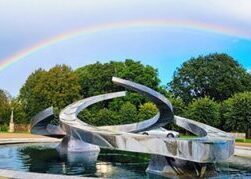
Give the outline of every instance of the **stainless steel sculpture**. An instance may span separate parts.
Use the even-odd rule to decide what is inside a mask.
[[[152,159],[149,164],[147,171],[151,173],[168,176],[173,175],[181,175],[206,176],[212,174],[214,171],[212,163],[228,159],[234,153],[234,140],[232,136],[222,131],[207,125],[191,120],[174,115],[171,103],[161,94],[145,86],[123,79],[113,77],[112,81],[116,84],[135,91],[149,98],[157,106],[159,113],[152,118],[142,122],[122,125],[96,127],[79,120],[77,116],[79,112],[91,105],[104,100],[125,96],[127,92],[119,92],[111,93],[90,97],[71,104],[61,111],[59,116],[60,126],[66,135],[59,146],[65,150],[75,151],[88,151],[100,152],[98,147],[135,152],[152,154]],[[147,136],[137,133],[142,131],[157,128],[165,125],[171,122],[199,136],[199,138],[188,139],[176,138],[159,138],[151,136]],[[48,128],[50,129],[48,122],[48,115],[45,111],[43,117],[42,112],[32,120],[32,133],[35,133],[53,136],[53,131],[48,132]],[[58,135],[60,130],[54,126],[54,133]]]

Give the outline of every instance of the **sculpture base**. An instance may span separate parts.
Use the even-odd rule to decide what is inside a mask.
[[[71,163],[83,162],[84,163],[93,163],[97,160],[100,150],[99,146],[93,145],[82,141],[78,139],[72,138],[74,137],[65,136],[61,142],[56,148],[60,155],[62,156],[66,156],[68,161]]]
[[[177,159],[172,158],[164,156],[156,155],[152,155],[152,157],[149,163],[148,167],[146,171],[150,174],[152,174],[159,175],[171,178],[178,178],[183,177],[187,178],[192,177],[190,178],[199,177],[205,177],[216,176],[217,174],[215,167],[215,165],[211,163],[199,163]]]
[[[15,131],[14,123],[12,122],[10,122],[9,125],[9,132],[12,133]]]

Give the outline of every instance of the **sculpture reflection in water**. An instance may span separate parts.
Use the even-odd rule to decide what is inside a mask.
[[[119,150],[151,154],[152,158],[146,171],[150,173],[166,176],[183,175],[195,176],[202,177],[215,175],[215,169],[213,163],[227,159],[234,153],[234,138],[230,135],[220,130],[199,122],[177,116],[174,115],[172,106],[168,99],[159,93],[143,85],[119,78],[113,77],[112,81],[116,84],[137,92],[149,98],[157,107],[159,111],[153,118],[140,122],[130,124],[98,127],[90,125],[78,119],[78,113],[91,105],[102,101],[125,96],[126,91],[104,94],[87,98],[76,102],[68,106],[60,112],[59,118],[60,126],[50,124],[53,115],[53,111],[52,107],[45,110],[36,115],[32,120],[31,129],[31,133],[57,137],[64,136],[63,140],[58,147],[58,151],[63,154],[69,154],[73,153],[82,155],[81,152],[93,152],[92,159],[96,160],[100,151],[99,147],[115,150]],[[139,134],[140,132],[161,127],[172,122],[198,136],[198,138],[189,139],[175,138],[161,138]]]

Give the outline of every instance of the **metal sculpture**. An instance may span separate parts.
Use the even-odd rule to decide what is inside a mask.
[[[119,78],[113,77],[112,81],[116,84],[123,86],[128,89],[133,90],[147,97],[157,106],[159,113],[152,118],[145,121],[131,124],[98,127],[90,125],[77,118],[78,113],[93,104],[102,101],[125,96],[126,91],[111,93],[90,97],[71,104],[61,111],[59,116],[60,124],[60,131],[65,131],[65,136],[61,143],[59,148],[70,151],[86,151],[99,152],[99,147],[112,149],[151,154],[153,156],[147,169],[147,172],[166,176],[175,175],[209,176],[215,172],[213,163],[219,161],[228,159],[234,152],[234,140],[232,136],[222,131],[207,125],[188,119],[177,116],[174,116],[171,103],[161,94],[143,85]],[[147,136],[137,133],[143,131],[161,127],[171,122],[199,136],[199,138],[188,139],[176,138],[159,138],[151,136]],[[36,133],[40,134],[53,136],[53,132],[57,135],[59,126],[54,131],[48,130],[48,115],[41,115],[41,113],[32,120],[32,133]],[[95,160],[98,155],[94,155]]]

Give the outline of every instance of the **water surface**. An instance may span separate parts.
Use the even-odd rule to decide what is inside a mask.
[[[149,155],[145,154],[107,150],[101,150],[101,152],[96,163],[88,160],[88,153],[84,159],[75,155],[73,160],[70,156],[60,156],[55,148],[58,144],[16,144],[14,145],[4,145],[0,146],[0,168],[5,169],[12,169],[22,171],[56,174],[71,175],[90,177],[124,178],[155,178],[158,176],[150,176],[145,173],[150,157]],[[251,178],[251,159],[247,159],[238,157],[233,157],[227,162],[216,164],[219,175],[215,178]]]

